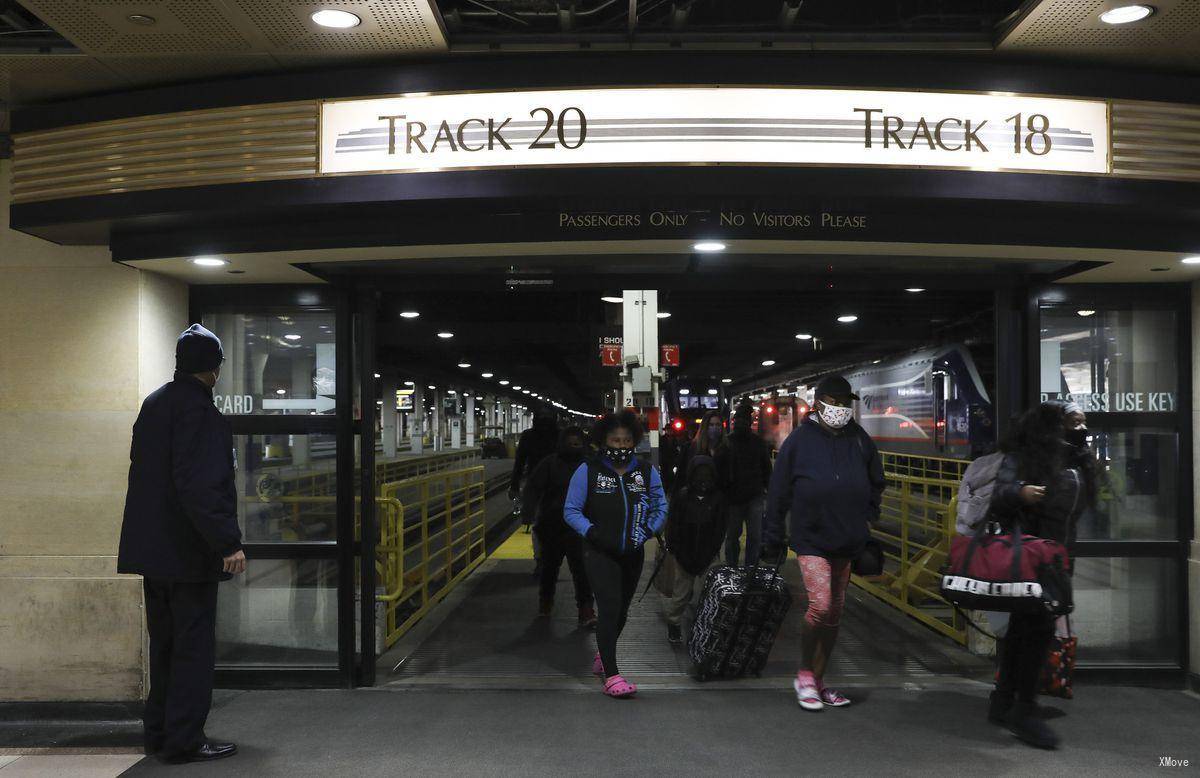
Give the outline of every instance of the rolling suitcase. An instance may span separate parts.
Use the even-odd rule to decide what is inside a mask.
[[[703,586],[700,601],[688,646],[697,679],[734,678],[750,673],[759,676],[765,666],[771,649],[791,603],[791,594],[777,568],[720,566],[708,571]]]

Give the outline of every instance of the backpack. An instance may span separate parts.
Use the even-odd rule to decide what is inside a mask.
[[[997,475],[1004,457],[1002,451],[976,458],[967,468],[959,485],[956,522],[956,532],[961,535],[973,535],[980,524],[988,514]]]

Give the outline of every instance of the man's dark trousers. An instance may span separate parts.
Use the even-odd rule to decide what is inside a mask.
[[[150,688],[144,711],[146,746],[167,759],[194,751],[205,742],[204,727],[211,706],[215,658],[215,624],[217,600],[217,581],[187,582],[143,578],[149,639]]]

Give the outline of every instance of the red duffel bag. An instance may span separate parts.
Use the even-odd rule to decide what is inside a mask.
[[[1010,612],[1040,612],[1062,615],[1074,610],[1066,549],[1058,541],[1017,533],[991,534],[988,530],[993,523],[984,521],[973,536],[956,536],[952,542],[948,565],[943,571],[940,589],[945,599],[963,608]]]

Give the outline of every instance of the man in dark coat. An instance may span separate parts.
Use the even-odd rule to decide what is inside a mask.
[[[224,361],[220,340],[197,323],[180,335],[176,349],[176,369],[173,380],[146,397],[134,426],[127,495],[118,556],[118,572],[143,575],[149,645],[150,687],[143,716],[146,751],[170,762],[206,761],[234,755],[236,745],[207,740],[203,729],[211,704],[215,659],[215,624],[218,582],[246,569],[237,517],[232,430],[213,403],[213,389]]]
[[[566,524],[563,517],[566,495],[573,475],[583,462],[586,452],[585,433],[578,427],[568,427],[561,434],[556,454],[543,458],[528,478],[523,492],[522,511],[526,523],[536,522],[533,529],[541,545],[541,561],[539,593],[539,616],[549,616],[553,607],[558,576],[563,560],[567,561],[574,585],[579,625],[590,629],[596,625],[593,597],[584,566],[582,538]]]
[[[763,438],[751,430],[752,406],[744,405],[733,420],[733,431],[729,437],[731,479],[727,494],[729,506],[729,523],[725,545],[725,564],[732,566],[738,565],[742,527],[746,528],[745,563],[754,566],[760,558],[762,521],[765,505],[765,495],[770,482],[772,467],[770,448]]]
[[[672,498],[669,506],[666,533],[667,547],[676,564],[676,573],[671,596],[666,598],[665,613],[668,625],[668,640],[673,643],[682,642],[682,621],[695,596],[698,584],[719,553],[727,531],[728,507],[725,494],[720,490],[716,464],[712,458],[701,454],[690,458],[684,486],[680,487]]]

